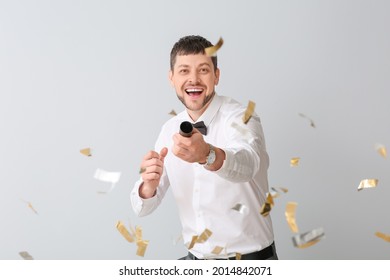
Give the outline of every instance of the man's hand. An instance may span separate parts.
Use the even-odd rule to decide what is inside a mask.
[[[173,136],[173,140],[174,144],[172,150],[173,154],[183,160],[190,163],[197,162],[201,163],[205,163],[207,156],[210,152],[210,148],[208,144],[204,141],[203,136],[195,127],[193,133],[191,137],[184,137],[178,133]]]
[[[141,170],[143,171],[141,175],[143,182],[139,189],[139,195],[143,198],[150,198],[154,196],[162,175],[164,167],[164,160],[169,150],[165,147],[160,151],[160,154],[154,151],[148,152],[144,157],[141,164]]]

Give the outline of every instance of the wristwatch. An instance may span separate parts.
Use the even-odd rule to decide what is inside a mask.
[[[204,166],[208,166],[212,165],[215,161],[216,160],[216,156],[214,147],[210,144],[208,144],[210,148],[209,154],[208,154],[206,158],[206,162],[204,163],[199,163]]]

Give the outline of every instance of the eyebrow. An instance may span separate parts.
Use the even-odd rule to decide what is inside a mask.
[[[203,63],[201,63],[198,67],[206,66],[211,67],[211,65],[209,63],[205,62]],[[181,64],[177,66],[177,68],[184,67],[184,68],[189,67],[191,67],[189,65],[185,64]]]

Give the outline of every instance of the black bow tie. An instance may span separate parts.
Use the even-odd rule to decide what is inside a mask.
[[[207,135],[207,128],[203,121],[199,121],[201,122],[198,122],[194,124],[193,125],[194,128],[198,129],[201,134],[206,135]]]

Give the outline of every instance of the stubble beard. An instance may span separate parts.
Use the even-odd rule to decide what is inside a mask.
[[[178,98],[187,109],[193,111],[199,111],[203,109],[214,96],[215,94],[215,89],[210,95],[206,96],[203,102],[201,107],[198,109],[196,109],[196,110],[187,105],[184,99],[184,97],[182,97],[177,94],[177,96]]]

